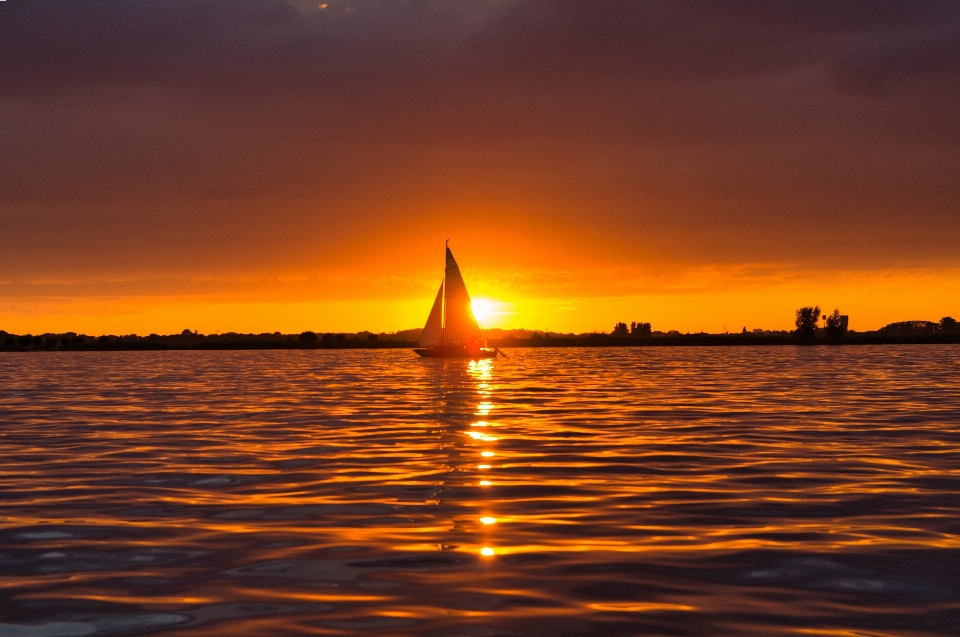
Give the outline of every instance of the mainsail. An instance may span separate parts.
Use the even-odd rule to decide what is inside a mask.
[[[451,341],[478,338],[482,337],[479,326],[472,312],[471,301],[458,266],[449,248],[446,248],[445,294],[445,312],[444,341]]]
[[[443,296],[444,286],[442,281],[441,285],[424,328],[420,336],[419,345],[427,347],[442,343],[443,339]]]
[[[469,339],[482,338],[481,331],[472,311],[471,301],[458,266],[451,252],[447,247],[445,276],[419,340],[419,345],[425,347]]]

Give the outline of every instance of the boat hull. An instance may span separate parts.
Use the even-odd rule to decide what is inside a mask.
[[[437,358],[483,359],[494,358],[497,356],[497,350],[493,348],[468,347],[457,344],[451,344],[413,349],[420,357]]]

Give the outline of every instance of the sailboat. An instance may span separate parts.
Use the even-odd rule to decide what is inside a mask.
[[[480,359],[497,357],[498,349],[486,347],[486,342],[471,307],[471,301],[457,263],[447,243],[445,274],[421,335],[415,352],[423,357],[458,358]]]

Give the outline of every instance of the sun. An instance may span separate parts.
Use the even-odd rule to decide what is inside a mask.
[[[475,298],[470,302],[475,319],[482,324],[492,316],[494,309],[494,302],[488,299],[482,298]]]

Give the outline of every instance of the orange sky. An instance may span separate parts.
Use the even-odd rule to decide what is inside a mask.
[[[9,332],[166,333],[182,331],[393,331],[422,325],[441,274],[444,239],[449,238],[472,294],[495,302],[486,325],[567,331],[610,330],[616,321],[644,320],[663,330],[788,329],[796,306],[813,304],[850,313],[852,329],[874,329],[892,321],[960,316],[960,15],[956,3],[885,7],[870,3],[755,4],[536,2],[332,2],[322,11],[310,2],[173,0],[153,3],[0,2],[0,36],[6,62],[0,70],[0,326]]]

